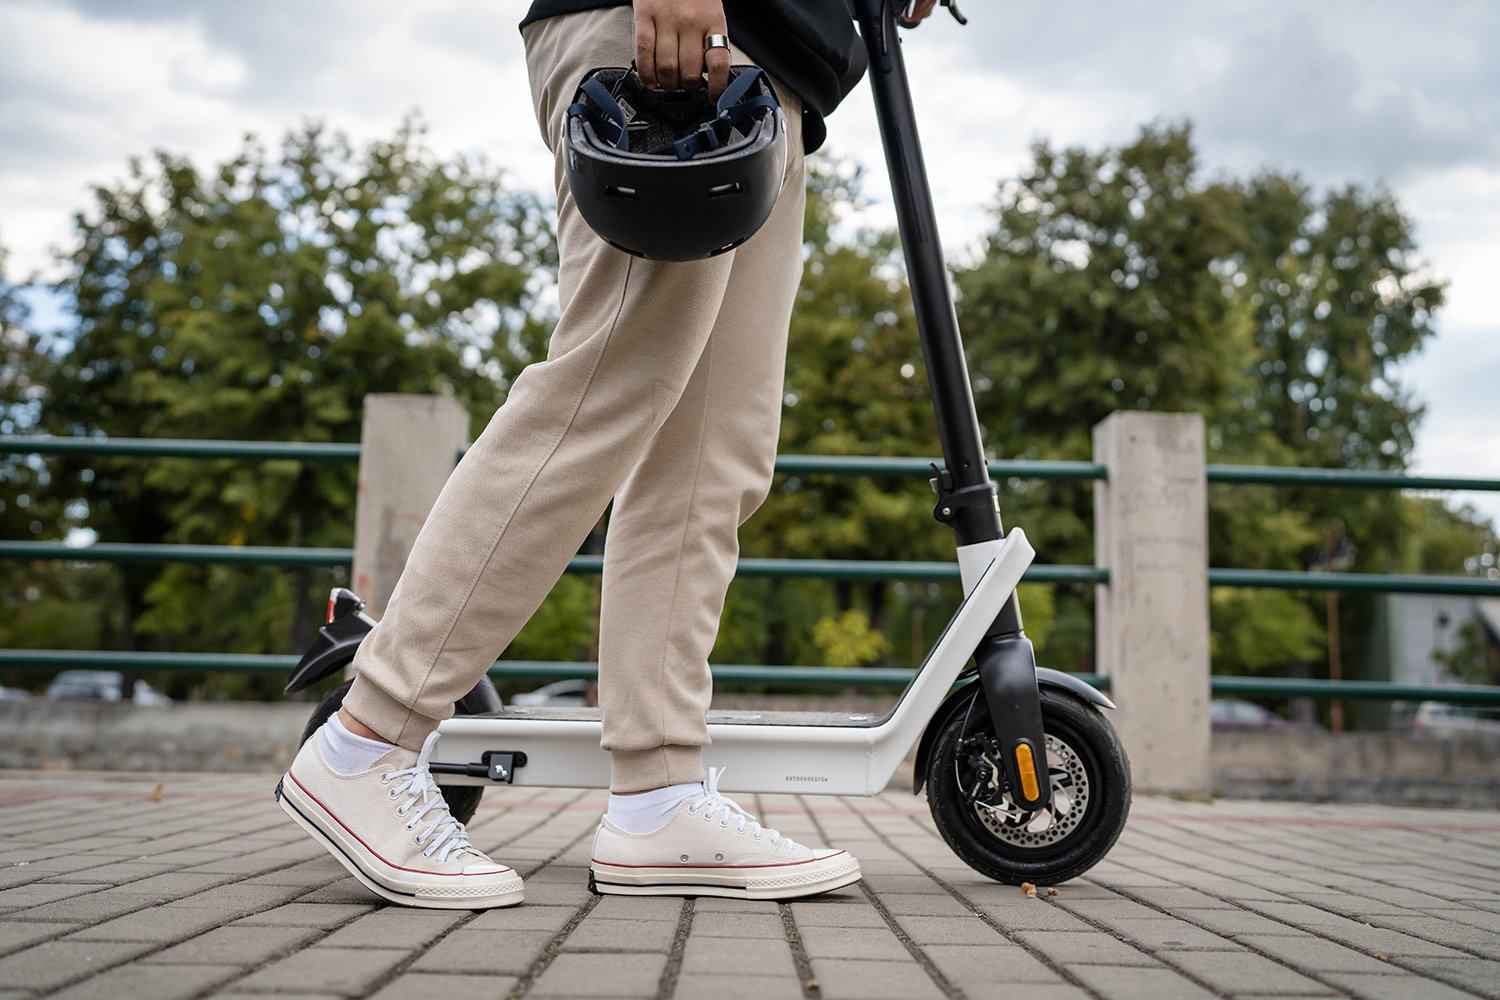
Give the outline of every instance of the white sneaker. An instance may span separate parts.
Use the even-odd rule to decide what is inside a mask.
[[[523,901],[522,879],[513,869],[496,863],[471,845],[462,824],[453,818],[426,765],[438,734],[431,734],[419,755],[397,746],[366,771],[350,775],[339,774],[328,765],[317,736],[307,739],[275,791],[281,808],[320,843],[371,891],[392,902],[415,907],[477,909],[514,905]]]
[[[658,830],[645,834],[627,833],[603,817],[593,845],[589,887],[599,894],[717,896],[753,899],[786,899],[825,892],[857,882],[862,876],[858,862],[844,850],[808,848],[755,822],[753,817],[716,789],[722,769],[709,769],[705,792],[687,796],[672,817]]]

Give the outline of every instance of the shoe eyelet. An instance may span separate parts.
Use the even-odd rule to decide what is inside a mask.
[[[724,855],[721,853],[715,853],[715,861],[720,862],[724,861]]]
[[[399,796],[399,789],[393,789],[388,793],[388,797],[392,800],[396,800]]]
[[[680,855],[680,860],[683,862],[687,862],[689,859],[689,855],[685,853]]]
[[[404,806],[398,806],[396,810],[397,815],[403,817],[406,815],[409,810]]]
[[[763,839],[763,833],[756,833],[752,835],[754,839],[758,841]]]
[[[720,824],[722,828],[727,829],[729,828],[730,824],[727,818],[722,820]]]
[[[689,815],[697,815],[697,805],[690,805],[686,808]]]
[[[412,823],[407,823],[404,827],[408,830],[415,830],[415,822]]]

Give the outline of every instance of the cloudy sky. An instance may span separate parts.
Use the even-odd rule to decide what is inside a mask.
[[[1418,471],[1500,475],[1500,423],[1494,404],[1500,372],[1500,5],[1489,0],[1324,0],[1317,2],[1167,0],[966,0],[970,28],[940,18],[909,36],[907,46],[940,214],[951,257],[971,251],[996,180],[1019,170],[1035,137],[1066,145],[1119,143],[1152,118],[1191,118],[1209,170],[1241,173],[1265,164],[1298,171],[1316,185],[1385,182],[1414,220],[1429,270],[1451,283],[1436,337],[1403,372],[1429,410],[1418,435]],[[480,152],[511,170],[518,184],[544,191],[550,183],[550,159],[540,145],[528,99],[518,23],[526,3],[432,0],[419,4],[377,0],[263,0],[0,0],[0,243],[10,251],[9,277],[44,274],[90,184],[120,176],[128,157],[160,147],[211,162],[235,150],[246,131],[273,138],[304,119],[320,119],[358,139],[389,135],[406,112],[421,110],[439,152]],[[872,193],[880,194],[883,172],[867,91],[860,90],[832,120],[828,150],[872,166]],[[1500,497],[1470,496],[1489,513],[1500,517]]]

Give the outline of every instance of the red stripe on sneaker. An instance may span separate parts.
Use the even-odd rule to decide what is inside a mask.
[[[714,864],[629,864],[610,862],[595,858],[590,858],[593,863],[608,865],[612,867],[637,868],[681,868],[704,869],[712,868],[716,870],[729,869],[770,868],[796,866],[809,863],[830,860],[848,852],[840,850],[834,853],[821,858],[813,858],[798,862],[736,865]]]
[[[503,871],[492,873],[452,873],[428,871],[413,869],[392,863],[376,851],[335,814],[314,794],[309,791],[289,770],[286,775],[305,794],[342,828],[373,856],[392,869],[419,874],[448,877],[471,875],[477,877],[501,874],[514,870],[507,866],[500,866]]]

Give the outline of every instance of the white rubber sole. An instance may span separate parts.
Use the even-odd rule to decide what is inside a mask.
[[[524,890],[521,876],[512,871],[509,878],[457,887],[424,885],[391,869],[351,837],[321,805],[301,791],[296,784],[283,779],[277,786],[275,796],[281,809],[320,844],[366,888],[390,902],[411,907],[474,910],[512,906],[523,902]]]
[[[620,866],[594,861],[590,870],[590,889],[601,895],[642,895],[709,896],[758,900],[783,900],[825,893],[858,882],[862,876],[858,861],[844,851],[827,858],[794,866],[780,865],[757,868],[701,868]]]

